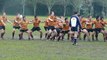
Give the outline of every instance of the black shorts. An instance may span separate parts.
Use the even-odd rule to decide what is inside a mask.
[[[45,31],[49,30],[48,29],[48,27],[44,27]]]
[[[56,28],[54,26],[50,26],[49,25],[48,30],[54,30]]]
[[[1,29],[5,30],[5,26],[0,26],[0,31]]]
[[[55,28],[58,34],[61,33],[62,30],[59,28]]]
[[[30,30],[33,32],[36,31],[40,31],[41,30],[40,27],[34,27]]]
[[[105,30],[105,28],[102,28],[102,30]]]
[[[78,28],[77,27],[73,27],[72,26],[71,31],[78,31]]]
[[[65,34],[69,33],[69,30],[65,31],[62,31],[63,34]]]
[[[28,30],[27,28],[26,30],[20,29],[20,32],[27,32]]]
[[[86,29],[87,28],[82,28],[82,30]]]
[[[20,26],[13,26],[14,29],[20,29]]]
[[[100,33],[102,29],[103,28],[95,28],[94,30],[96,33]]]
[[[93,29],[87,29],[88,32],[93,32]]]

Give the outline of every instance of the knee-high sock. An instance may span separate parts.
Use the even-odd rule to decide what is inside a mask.
[[[84,41],[86,38],[86,34],[84,34]]]
[[[5,33],[4,31],[2,34],[1,32],[1,37],[2,39]]]
[[[12,38],[14,38],[15,32],[12,32]]]
[[[77,43],[77,38],[74,38],[73,46],[74,45]]]
[[[31,32],[30,35],[32,39],[33,37],[32,33]]]
[[[42,32],[40,32],[40,38],[42,38]]]

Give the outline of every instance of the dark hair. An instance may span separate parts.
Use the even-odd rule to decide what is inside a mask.
[[[88,16],[88,17],[89,18],[91,15]]]
[[[82,16],[80,14],[77,16]]]
[[[65,20],[69,19],[67,18],[66,16]]]
[[[23,16],[24,19],[26,16]]]
[[[38,17],[36,16],[35,14],[34,18]]]
[[[101,16],[96,16],[96,20],[97,19]]]
[[[74,14],[78,14],[77,10],[75,13],[74,11]]]
[[[103,17],[100,17],[100,21],[101,20],[105,17],[101,16]]]

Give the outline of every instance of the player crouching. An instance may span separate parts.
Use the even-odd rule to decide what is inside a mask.
[[[32,34],[32,32],[37,31],[41,32],[40,33],[40,40],[42,38],[42,34],[43,34],[39,26],[40,22],[41,22],[37,16],[35,16],[33,22],[32,20],[33,24],[33,27],[30,32],[30,35],[33,40],[34,38]]]
[[[20,29],[19,23],[21,20],[21,18],[19,14],[18,14],[15,19],[13,23],[13,30],[12,35],[12,39],[14,39],[14,37],[16,29],[20,30],[18,29]]]
[[[68,18],[65,18],[65,23],[63,23],[62,33],[63,35],[62,34],[62,38],[63,40],[66,33],[68,35],[67,39],[69,40],[70,35],[69,32],[69,23]]]
[[[28,35],[28,39],[30,40],[30,33],[28,29],[28,25],[30,22],[26,20],[26,17],[24,15],[21,22],[20,20],[19,26],[20,24],[20,31],[19,36],[19,40],[22,40],[23,38],[23,34],[25,31]]]

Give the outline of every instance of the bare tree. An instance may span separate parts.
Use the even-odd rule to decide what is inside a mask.
[[[26,0],[26,3],[31,6],[33,6],[33,14],[36,15],[37,4],[39,0]]]
[[[41,0],[41,3],[46,5],[48,9],[48,14],[52,13],[51,12],[52,7],[56,4],[57,0]]]
[[[92,7],[93,0],[84,0],[81,8],[82,14],[84,16],[94,15],[93,14],[93,5]]]
[[[80,13],[80,10],[83,3],[83,0],[70,0],[69,3],[70,1],[70,5],[72,5],[74,9],[72,10],[77,11]]]
[[[96,3],[101,6],[102,6],[102,12],[101,12],[104,17],[107,16],[107,0],[94,0],[92,1]]]
[[[25,12],[25,4],[26,0],[22,0],[22,13],[24,16]]]

